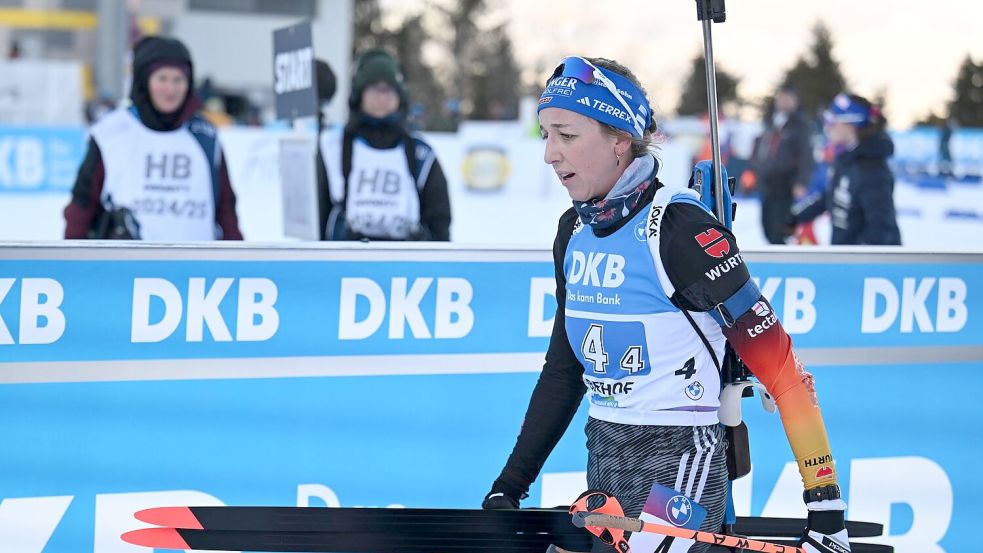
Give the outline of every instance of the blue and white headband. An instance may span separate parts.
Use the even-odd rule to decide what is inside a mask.
[[[643,93],[627,78],[613,71],[598,67],[581,57],[566,57],[556,68],[553,75],[539,100],[538,111],[550,107],[561,108],[581,114],[626,132],[637,138],[643,137],[651,116],[651,110]]]

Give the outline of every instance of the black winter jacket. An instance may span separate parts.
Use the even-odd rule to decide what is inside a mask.
[[[768,198],[791,198],[793,194],[793,186],[796,182],[805,186],[809,182],[813,165],[811,139],[813,126],[800,110],[790,113],[787,121],[779,129],[769,125],[756,141],[751,161],[752,167],[758,175],[762,195]]]
[[[835,245],[901,245],[901,240],[893,199],[894,177],[886,161],[893,153],[893,143],[887,134],[882,133],[863,140],[853,149],[837,155],[832,168],[832,175],[823,194],[816,194],[807,198],[792,210],[797,223],[810,221],[825,211],[830,211],[833,227],[831,243]]]

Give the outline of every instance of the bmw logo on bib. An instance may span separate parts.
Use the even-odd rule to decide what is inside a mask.
[[[700,382],[694,382],[686,387],[685,392],[686,396],[694,401],[698,400],[703,396],[704,388]]]
[[[693,514],[693,506],[689,498],[682,495],[675,495],[669,501],[666,506],[666,512],[667,520],[675,526],[682,527],[686,525],[690,520]]]

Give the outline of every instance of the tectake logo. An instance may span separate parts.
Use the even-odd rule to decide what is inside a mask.
[[[765,301],[760,301],[752,306],[752,311],[763,320],[751,328],[746,329],[747,333],[752,339],[760,335],[777,323],[777,316],[769,307]]]
[[[729,242],[725,239],[720,231],[713,228],[707,230],[694,236],[699,245],[704,249],[705,253],[715,258],[720,258],[729,253],[730,249]]]

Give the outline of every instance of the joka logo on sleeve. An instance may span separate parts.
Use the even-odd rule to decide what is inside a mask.
[[[729,243],[723,236],[721,232],[716,229],[711,228],[701,233],[695,235],[695,239],[707,254],[715,258],[720,258],[729,253],[730,249]]]

